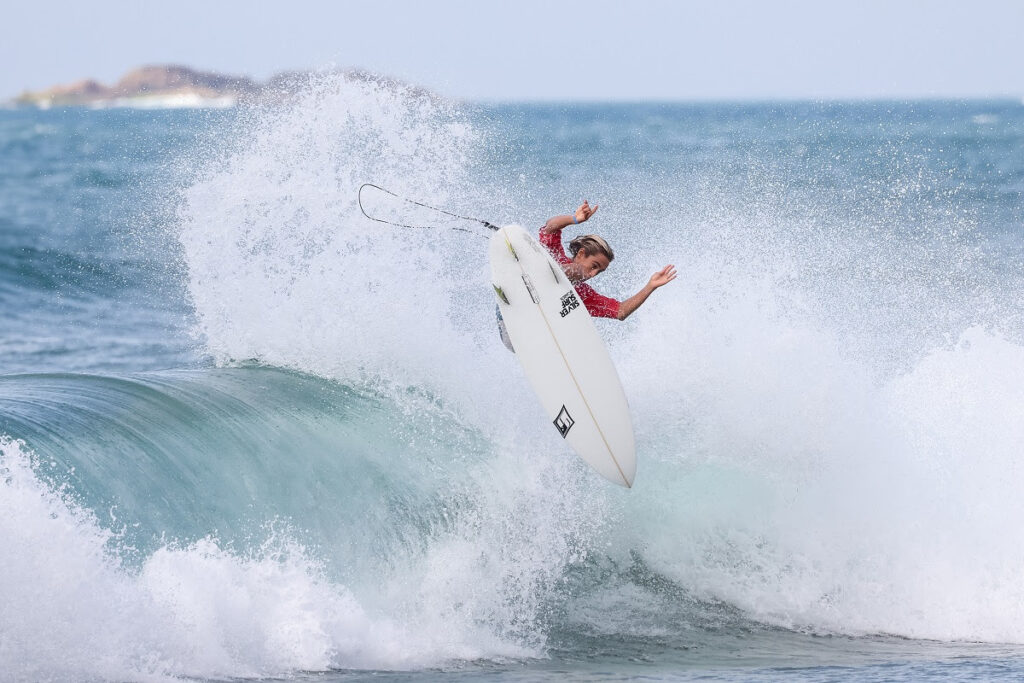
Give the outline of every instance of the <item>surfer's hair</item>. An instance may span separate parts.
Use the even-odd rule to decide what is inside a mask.
[[[574,238],[569,244],[569,250],[573,259],[580,250],[584,251],[585,255],[604,254],[610,262],[614,259],[614,252],[605,240],[599,236],[595,235],[582,235]]]

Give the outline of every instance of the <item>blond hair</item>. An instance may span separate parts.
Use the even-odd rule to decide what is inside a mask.
[[[599,236],[590,234],[592,235],[583,235],[575,237],[569,244],[569,251],[573,258],[582,249],[586,255],[592,255],[602,253],[607,257],[610,263],[614,258],[614,252],[605,240]]]

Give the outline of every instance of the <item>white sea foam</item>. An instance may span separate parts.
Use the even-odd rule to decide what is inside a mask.
[[[452,619],[467,607],[444,601],[445,592],[460,588],[446,557],[452,549],[435,548],[432,563],[417,572],[435,581],[446,575],[451,586],[429,585],[428,601],[405,611],[417,590],[398,580],[390,590],[397,601],[377,609],[366,608],[346,587],[325,579],[320,565],[301,547],[283,537],[274,537],[260,547],[240,552],[224,549],[214,537],[182,547],[170,543],[144,559],[138,568],[122,563],[117,537],[64,494],[52,490],[35,475],[41,466],[24,444],[4,436],[0,440],[0,540],[5,550],[0,563],[4,579],[0,584],[0,663],[6,680],[88,679],[123,680],[161,680],[179,677],[263,677],[336,668],[417,668],[459,659],[530,654],[520,646],[473,627],[471,621]]]
[[[679,296],[659,299],[614,346],[636,416],[642,468],[626,516],[636,521],[613,545],[620,553],[637,547],[653,568],[701,597],[726,601],[755,618],[790,627],[841,633],[889,633],[925,638],[1024,643],[1022,585],[1016,571],[1024,560],[1024,507],[1018,494],[1024,439],[1024,346],[1005,314],[1020,306],[1000,293],[1016,275],[988,278],[983,258],[965,241],[943,241],[949,226],[936,226],[935,248],[950,262],[937,269],[919,238],[856,262],[860,230],[789,239],[784,226],[771,227],[771,209],[762,214],[708,214],[703,237],[692,248],[657,230],[651,248],[692,255],[681,271]],[[877,274],[861,283],[857,268],[886,273],[912,272],[925,286],[911,298],[903,281],[893,292]],[[811,268],[844,273],[845,290],[805,275]],[[864,324],[850,325],[853,302],[874,313]],[[993,321],[956,331],[970,317]],[[938,316],[953,339],[943,343]]]
[[[1024,537],[1019,522],[1024,513],[1018,489],[1024,418],[1024,347],[982,330],[969,330],[955,347],[935,351],[906,374],[877,386],[863,368],[843,357],[839,340],[765,323],[757,337],[770,343],[712,343],[706,356],[686,363],[686,373],[653,373],[626,364],[623,375],[639,394],[662,397],[634,402],[642,429],[686,415],[665,440],[661,429],[644,436],[648,479],[629,503],[636,526],[614,544],[620,550],[639,546],[653,567],[702,597],[725,600],[756,618],[791,627],[846,633],[894,633],[911,637],[1021,642],[1021,585],[1016,570],[1024,560]],[[680,392],[666,402],[657,387],[676,386]],[[643,341],[638,350],[658,354],[663,344]],[[688,338],[702,347],[702,332]]]

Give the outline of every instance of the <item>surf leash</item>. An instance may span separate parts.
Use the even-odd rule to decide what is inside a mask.
[[[372,188],[389,195],[401,201],[431,210],[457,219],[475,222],[492,231],[499,231],[499,227],[487,221],[472,217],[459,215],[427,204],[403,197],[391,191],[372,183],[365,183],[358,189],[357,198],[360,210],[367,218],[374,221],[398,227],[417,229],[449,229],[467,232],[474,234],[479,234],[472,230],[454,226],[420,225],[405,224],[387,220],[370,215],[363,206],[362,195],[365,188]]]

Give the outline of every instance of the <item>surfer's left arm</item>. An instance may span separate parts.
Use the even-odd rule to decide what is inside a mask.
[[[639,308],[656,289],[670,282],[676,278],[677,274],[674,265],[667,265],[652,276],[647,284],[636,294],[620,303],[618,315],[618,320],[624,320],[632,313]]]

